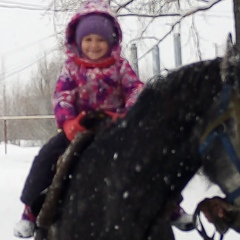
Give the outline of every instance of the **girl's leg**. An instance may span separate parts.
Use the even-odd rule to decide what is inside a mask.
[[[60,133],[53,137],[43,146],[34,160],[32,166],[25,182],[21,197],[22,202],[26,204],[31,206],[38,198],[40,196],[41,192],[48,188],[51,183],[55,173],[56,169],[56,164],[59,157],[63,154],[65,150],[68,146],[70,142],[65,136],[64,132],[60,132]]]
[[[34,233],[36,217],[41,206],[35,206],[41,204],[43,200],[39,201],[42,197],[41,193],[48,188],[52,181],[56,170],[56,164],[59,158],[64,152],[70,143],[63,132],[61,132],[55,136],[48,141],[41,149],[38,154],[34,159],[32,166],[25,182],[21,197],[22,202],[26,204],[22,215],[22,219],[15,225],[14,230],[14,235],[17,237],[21,237],[25,238],[32,237]],[[37,212],[33,210],[38,209]]]

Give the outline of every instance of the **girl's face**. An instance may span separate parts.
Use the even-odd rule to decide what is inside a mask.
[[[84,56],[91,60],[95,61],[99,60],[107,54],[108,48],[108,44],[102,36],[95,34],[91,34],[86,36],[82,39],[81,45],[81,49]]]

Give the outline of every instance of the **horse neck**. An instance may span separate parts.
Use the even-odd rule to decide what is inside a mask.
[[[213,105],[214,99],[221,89],[222,86],[219,71],[219,59],[211,61],[199,63],[190,65],[168,75],[166,79],[154,82],[148,86],[140,96],[137,103],[128,114],[128,132],[136,138],[134,134],[136,126],[140,126],[137,132],[139,138],[141,132],[147,142],[145,144],[151,143],[152,154],[155,159],[167,159],[171,164],[171,169],[167,168],[164,174],[176,184],[174,189],[182,189],[201,165],[201,160],[198,153],[199,138],[202,134],[203,128],[199,122],[203,122],[206,127],[206,112],[210,111],[209,106]],[[139,151],[141,154],[140,159],[144,154],[144,145]],[[163,162],[160,171],[163,171],[165,162]],[[175,176],[181,172],[181,177]],[[197,129],[200,131],[195,131]]]

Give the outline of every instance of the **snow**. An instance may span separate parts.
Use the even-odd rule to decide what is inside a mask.
[[[39,150],[39,147],[22,147],[11,145],[7,145],[7,154],[5,154],[5,146],[0,143],[0,179],[1,177],[0,186],[1,197],[0,200],[0,217],[1,239],[6,240],[16,240],[12,233],[14,224],[19,220],[23,209],[23,205],[19,199],[24,182],[32,163],[33,158]],[[218,187],[214,185],[210,185],[208,181],[203,176],[196,175],[189,183],[183,192],[184,199],[181,205],[188,213],[193,213],[197,203],[207,197],[212,197],[216,195],[223,196]],[[176,240],[200,240],[202,239],[196,231],[182,232],[174,228],[174,232]],[[240,239],[240,235],[230,229],[225,236],[223,240],[236,240]],[[203,223],[209,234],[213,232],[213,226],[203,218]],[[28,239],[32,240],[33,238]]]

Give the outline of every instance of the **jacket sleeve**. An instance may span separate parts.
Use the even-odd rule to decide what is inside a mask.
[[[140,80],[136,74],[133,70],[129,63],[126,59],[124,59],[121,66],[120,73],[122,76],[122,86],[123,92],[125,99],[125,108],[128,110],[136,101],[139,95],[143,89],[144,87],[144,83],[140,81]]]
[[[76,92],[77,86],[76,82],[71,76],[65,64],[58,78],[55,89],[53,97],[53,108],[56,121],[58,127],[62,129],[63,123],[67,120],[74,119],[77,115],[75,106],[76,98]]]

